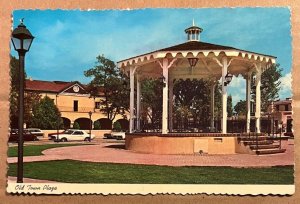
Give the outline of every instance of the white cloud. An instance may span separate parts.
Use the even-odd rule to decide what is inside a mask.
[[[281,83],[280,86],[281,88],[279,92],[279,97],[282,98],[291,97],[292,93],[291,83],[292,81],[292,76],[290,71],[289,73],[288,73],[284,76],[279,79]]]

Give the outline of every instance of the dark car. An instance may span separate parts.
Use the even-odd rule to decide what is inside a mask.
[[[23,135],[23,140],[26,141],[35,141],[39,140],[36,135],[33,134],[26,130],[24,130]],[[18,130],[16,129],[12,129],[10,133],[9,142],[18,142],[19,138]]]

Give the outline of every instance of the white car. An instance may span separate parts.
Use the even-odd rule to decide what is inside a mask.
[[[63,142],[72,141],[89,141],[90,137],[90,133],[89,135],[86,131],[82,130],[79,130],[73,129],[72,130],[68,130],[60,134],[59,133],[57,138],[57,134],[55,134],[51,135],[52,138],[57,141],[58,140]],[[95,138],[95,135],[91,134],[91,140]]]
[[[125,132],[112,132],[111,135],[113,138],[120,139],[125,139]]]
[[[44,136],[44,132],[41,130],[37,128],[27,128],[26,131],[27,129],[30,133],[39,137],[43,137]]]

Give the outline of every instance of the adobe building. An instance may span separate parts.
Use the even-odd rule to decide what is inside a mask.
[[[281,126],[282,128],[282,132],[288,133],[292,132],[292,120],[293,122],[292,115],[292,100],[291,98],[287,98],[283,100],[278,100],[273,102],[272,105],[270,105],[268,109],[268,114],[270,118],[271,116],[270,120],[272,121],[272,125],[277,133]]]
[[[77,82],[51,81],[46,81],[27,79],[26,82],[25,94],[30,92],[34,92],[39,94],[43,97],[47,96],[53,100],[55,105],[56,105],[61,113],[61,117],[64,125],[64,129],[72,128],[75,122],[79,123],[80,128],[87,130],[90,128],[90,119],[89,112],[93,113],[91,116],[92,124],[97,121],[100,121],[101,130],[112,130],[112,124],[117,121],[121,123],[122,129],[128,129],[129,123],[125,116],[117,115],[114,121],[109,120],[104,113],[100,111],[100,101],[103,97],[103,93],[100,88],[96,96],[91,96],[87,86]]]

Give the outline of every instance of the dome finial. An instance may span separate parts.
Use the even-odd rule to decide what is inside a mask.
[[[187,40],[190,41],[200,41],[200,34],[203,30],[203,29],[195,25],[195,22],[193,17],[192,26],[186,29],[185,28],[185,32],[187,35]]]

